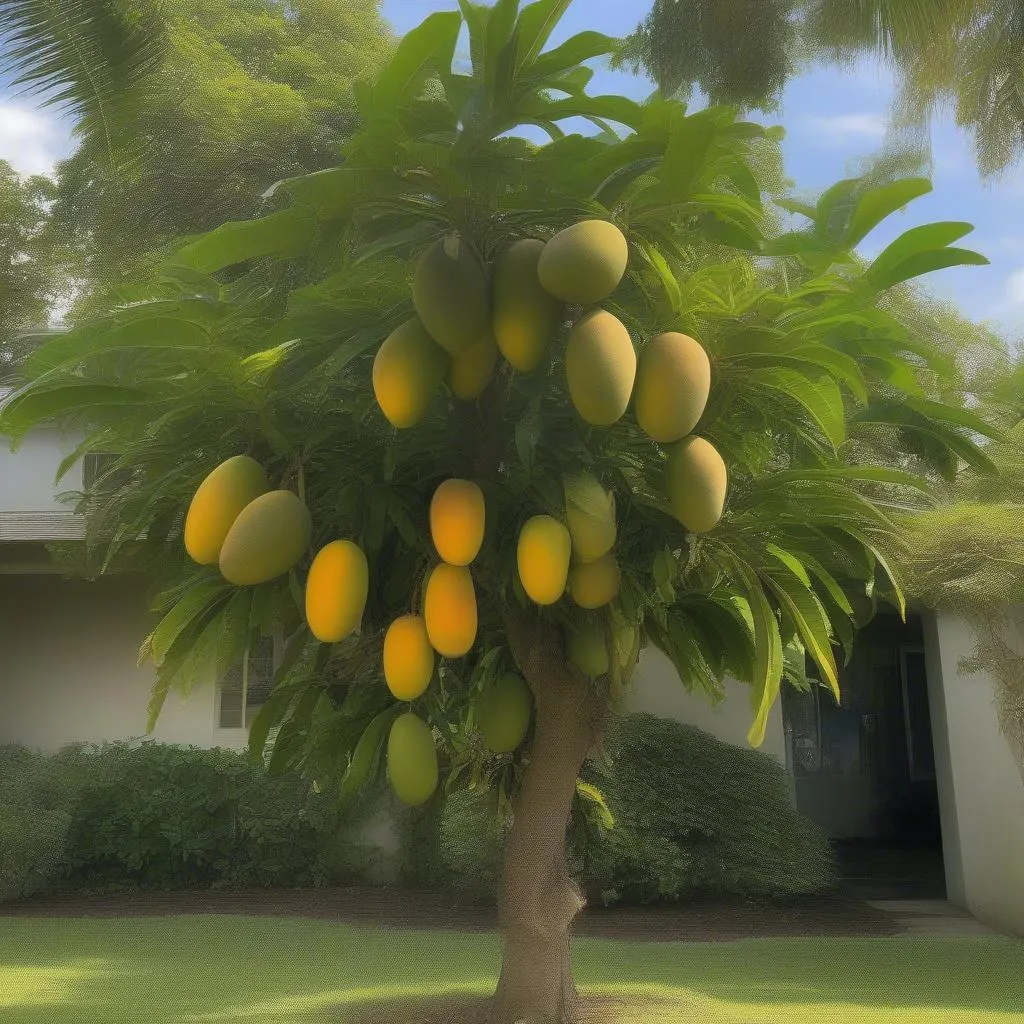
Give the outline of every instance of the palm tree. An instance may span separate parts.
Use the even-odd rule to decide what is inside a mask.
[[[916,142],[926,142],[932,114],[951,107],[958,125],[973,133],[979,170],[987,177],[1006,170],[1024,154],[1024,5],[1018,0],[713,0],[656,0],[655,5],[619,57],[647,69],[664,90],[698,87],[715,102],[735,102],[748,108],[771,109],[789,77],[813,60],[846,63],[858,55],[874,54],[895,71],[899,84],[893,107],[895,132]]]
[[[43,95],[45,104],[62,106],[76,120],[75,133],[81,139],[95,140],[99,152],[114,169],[130,162],[140,152],[140,141],[132,130],[135,113],[146,103],[146,83],[166,54],[167,34],[159,0],[0,0],[0,77],[11,79],[12,86]]]

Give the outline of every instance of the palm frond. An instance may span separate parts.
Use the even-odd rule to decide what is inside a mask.
[[[139,151],[141,140],[132,136],[132,116],[142,101],[146,80],[159,64],[167,48],[167,34],[159,0],[5,0],[0,0],[0,25],[4,26],[6,41],[0,52],[0,75],[12,77],[12,85],[25,93],[42,94],[44,105],[62,105],[76,120],[76,135],[100,139],[104,150],[113,163],[122,164]]]

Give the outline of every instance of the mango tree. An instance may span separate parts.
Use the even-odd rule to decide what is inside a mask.
[[[807,686],[806,658],[838,697],[838,658],[850,651],[861,605],[878,597],[902,604],[898,572],[902,516],[929,503],[929,476],[986,464],[976,438],[991,431],[957,401],[956,366],[911,331],[886,300],[889,289],[927,272],[984,258],[951,245],[971,228],[947,222],[909,229],[868,265],[850,254],[867,232],[930,186],[917,178],[874,188],[843,180],[812,206],[786,204],[808,227],[779,234],[779,210],[763,200],[759,174],[779,136],[719,106],[691,113],[677,100],[587,94],[591,60],[611,53],[616,42],[593,31],[548,44],[568,0],[503,1],[432,15],[405,37],[379,78],[356,89],[362,125],[337,167],[277,182],[258,219],[228,223],[181,246],[156,287],[78,326],[33,353],[26,382],[4,407],[2,428],[16,437],[38,422],[79,422],[89,433],[79,452],[112,453],[113,464],[85,497],[88,548],[106,571],[127,562],[159,573],[158,623],[145,645],[157,668],[150,727],[170,690],[185,690],[236,663],[259,637],[280,629],[287,640],[272,692],[249,731],[254,757],[272,740],[271,769],[297,768],[344,799],[382,771],[405,802],[418,805],[471,780],[497,788],[508,823],[499,903],[505,950],[491,1015],[498,1024],[579,1016],[568,936],[584,901],[566,868],[565,833],[574,805],[602,797],[576,780],[628,687],[642,649],[653,644],[673,660],[683,685],[716,694],[726,676],[750,683],[751,744],[760,745],[783,679]],[[453,70],[457,38],[468,27],[471,67]],[[585,119],[588,134],[568,133],[570,119]]]

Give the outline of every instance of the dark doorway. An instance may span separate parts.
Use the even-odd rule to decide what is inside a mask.
[[[840,671],[842,701],[838,705],[829,690],[818,687],[804,695],[790,687],[784,688],[783,709],[798,809],[831,834],[844,883],[849,892],[867,898],[945,898],[938,801],[921,621],[909,615],[906,625],[896,615],[880,614],[859,633],[851,662]]]

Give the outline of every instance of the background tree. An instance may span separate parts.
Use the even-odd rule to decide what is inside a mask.
[[[1012,166],[1024,152],[1024,7],[1016,0],[766,0],[656,0],[651,11],[627,43],[621,55],[636,67],[643,66],[667,92],[697,87],[715,102],[733,102],[749,109],[774,110],[785,82],[809,62],[818,60],[845,63],[862,54],[876,55],[896,73],[899,87],[893,105],[895,131],[907,139],[926,143],[931,119],[937,109],[951,108],[959,126],[973,132],[979,169],[987,176]]]
[[[29,346],[22,339],[23,332],[45,328],[51,305],[60,289],[56,269],[59,259],[46,236],[45,229],[49,204],[54,200],[55,186],[50,179],[41,175],[23,177],[17,174],[6,161],[0,161],[0,384],[9,383],[16,365]]]
[[[503,1],[432,16],[405,38],[373,86],[355,88],[362,124],[335,168],[280,181],[265,218],[230,222],[194,240],[161,267],[159,280],[35,352],[25,367],[31,378],[4,406],[0,427],[16,439],[34,424],[58,419],[84,425],[89,436],[78,452],[107,451],[119,458],[86,498],[89,543],[106,569],[123,556],[159,572],[158,625],[145,645],[158,667],[151,723],[168,693],[225,668],[276,625],[289,639],[272,695],[250,730],[250,750],[258,756],[275,729],[271,767],[299,766],[314,784],[349,794],[386,766],[396,790],[431,780],[436,765],[448,790],[477,779],[495,787],[508,819],[500,900],[505,956],[491,1017],[501,1024],[532,1017],[574,1020],[580,1010],[569,958],[569,932],[582,900],[565,864],[565,832],[575,801],[602,799],[578,781],[648,642],[664,650],[688,687],[715,691],[726,674],[751,684],[751,743],[758,746],[784,677],[803,687],[808,654],[828,687],[838,693],[837,648],[851,649],[859,599],[872,595],[902,605],[899,568],[905,517],[929,502],[929,474],[953,478],[963,462],[991,469],[976,440],[995,431],[963,406],[965,382],[954,360],[907,326],[888,294],[927,271],[985,259],[953,245],[970,226],[937,223],[908,230],[866,266],[850,253],[873,226],[929,188],[927,181],[840,182],[813,205],[787,203],[809,226],[777,235],[751,163],[768,132],[720,106],[689,116],[678,101],[587,95],[587,60],[612,53],[617,42],[592,31],[546,47],[568,0]],[[621,226],[629,245],[626,274],[602,307],[625,326],[606,383],[620,397],[634,386],[627,349],[645,365],[653,338],[669,330],[699,338],[713,365],[707,404],[682,390],[675,395],[703,407],[698,434],[725,458],[729,484],[724,517],[713,493],[695,522],[690,491],[670,479],[692,440],[656,443],[631,412],[600,426],[581,418],[592,387],[568,365],[566,340],[587,312],[569,295],[550,329],[536,333],[542,359],[530,373],[500,361],[478,378],[479,400],[456,400],[462,375],[410,316],[430,316],[437,337],[488,295],[466,286],[445,306],[446,277],[423,289],[423,253],[493,267],[517,240],[548,240],[579,221],[596,218]],[[392,624],[424,606],[431,641],[429,595],[441,545],[429,512],[437,487],[453,478],[473,481],[484,495],[486,530],[450,628],[471,638],[466,653],[439,658],[426,691],[398,701],[394,678],[381,682],[382,649]],[[259,557],[278,559],[285,533],[299,542],[266,582],[230,583],[211,565],[196,569],[182,550],[182,516],[202,479],[227,458],[244,453],[260,462],[292,512]],[[578,556],[584,556],[577,514],[607,526],[608,494],[614,495],[614,596],[591,610],[569,595],[538,608],[526,576],[559,576],[555,555],[518,560],[523,527],[538,514],[571,524]],[[339,586],[361,624],[335,643],[312,636],[307,556],[339,540],[352,569]],[[529,687],[530,719],[514,750],[496,754],[485,707],[511,671]],[[377,399],[406,375],[416,389],[442,369],[448,377],[410,427],[389,427]],[[430,727],[409,779],[390,752],[395,732],[418,719]],[[377,373],[396,333],[415,334],[424,362],[418,371],[399,358]],[[462,25],[468,25],[472,66],[467,74],[451,70]],[[558,123],[580,115],[595,123],[596,136],[564,135]],[[521,125],[539,125],[552,139],[543,147],[516,136]]]
[[[98,283],[113,285],[147,272],[161,249],[174,239],[209,230],[226,220],[254,215],[264,190],[280,178],[336,164],[340,143],[356,126],[353,80],[375,73],[393,43],[375,2],[356,0],[193,0],[171,4],[150,0],[142,5],[114,0],[63,0],[41,4],[30,0],[2,0],[0,12],[7,10],[14,42],[4,50],[5,65],[29,88],[50,90],[51,101],[69,104],[80,143],[74,155],[59,164],[50,232],[76,257],[72,268],[85,302]],[[89,58],[84,64],[76,59],[82,49]]]

